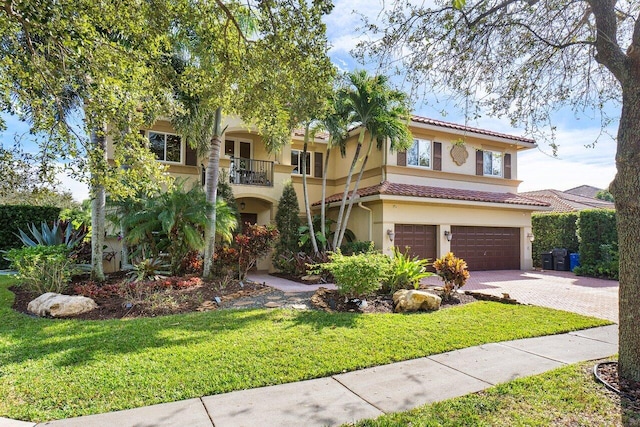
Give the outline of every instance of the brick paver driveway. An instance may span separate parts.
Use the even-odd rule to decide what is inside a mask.
[[[606,319],[618,322],[618,281],[606,280],[577,276],[570,272],[552,271],[502,271],[487,271],[471,272],[471,276],[462,290],[476,291],[497,296],[508,293],[510,297],[522,303],[553,308]],[[441,284],[439,277],[433,276],[422,280],[431,286]]]

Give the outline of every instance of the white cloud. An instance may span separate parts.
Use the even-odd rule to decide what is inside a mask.
[[[608,137],[603,136],[593,148],[584,147],[594,142],[600,133],[600,128],[585,128],[587,129],[559,130],[557,138],[559,144],[558,157],[554,158],[548,154],[552,151],[543,145],[540,149],[522,153],[518,155],[518,179],[525,181],[519,186],[519,191],[527,191],[545,189],[565,190],[582,185],[589,185],[600,188],[607,188],[616,175],[615,157],[616,143]]]
[[[87,184],[80,182],[65,172],[61,170],[56,176],[60,183],[57,190],[64,191],[69,191],[72,195],[75,201],[80,202],[84,200],[89,198],[89,189]]]

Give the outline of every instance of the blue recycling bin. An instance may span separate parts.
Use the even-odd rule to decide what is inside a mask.
[[[569,256],[570,271],[573,271],[575,268],[576,267],[580,266],[580,260],[579,253],[570,253]]]

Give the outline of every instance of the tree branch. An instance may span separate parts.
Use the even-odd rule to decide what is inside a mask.
[[[594,16],[596,20],[596,29],[597,33],[596,44],[597,53],[595,56],[595,60],[610,70],[617,80],[622,83],[625,78],[624,74],[626,57],[617,42],[617,20],[615,12],[615,0],[586,0],[591,7]]]
[[[464,13],[467,24],[470,28],[474,27],[477,23],[486,17],[491,15],[499,10],[504,8],[508,6],[513,3],[518,2],[522,0],[506,0],[501,3],[482,13],[476,17],[473,21],[469,21]]]
[[[242,40],[246,42],[248,41],[245,36],[244,33],[239,24],[231,12],[225,4],[220,0],[215,0],[216,4],[222,9],[227,16],[229,20],[233,23],[239,34]]]

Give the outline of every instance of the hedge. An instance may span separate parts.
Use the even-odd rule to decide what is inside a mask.
[[[579,252],[581,267],[573,271],[578,275],[604,277],[617,279],[618,273],[616,216],[614,210],[599,210],[585,210],[574,213],[553,213],[533,214],[532,219],[532,227],[535,240],[532,245],[533,263],[535,267],[541,267],[541,254],[556,248],[565,248],[572,252]]]
[[[533,265],[536,267],[541,267],[541,254],[550,251],[554,248],[565,248],[572,252],[579,252],[579,245],[577,227],[578,213],[548,213],[532,215],[532,230],[535,237],[532,247]]]
[[[0,205],[0,250],[7,250],[21,247],[22,243],[17,235],[19,229],[26,230],[28,225],[32,223],[39,224],[44,221],[52,222],[59,218],[60,208],[56,207],[35,206],[25,205]],[[9,262],[0,256],[0,268],[8,268]]]

